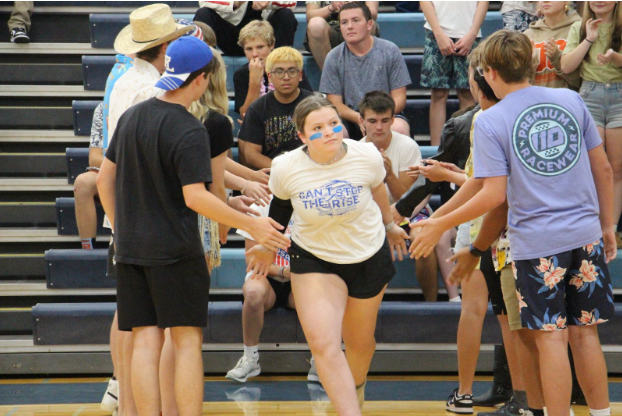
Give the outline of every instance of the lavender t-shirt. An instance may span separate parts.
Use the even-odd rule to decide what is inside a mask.
[[[599,208],[596,190],[587,151],[601,144],[597,128],[580,96],[571,90],[534,87],[523,88],[508,95],[499,103],[482,113],[475,122],[474,141],[474,174],[476,178],[508,176],[509,236],[514,260],[525,260],[548,256],[571,250],[597,241],[602,235],[599,219]]]

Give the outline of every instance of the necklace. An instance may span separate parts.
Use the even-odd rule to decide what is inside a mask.
[[[344,142],[342,145],[339,151],[335,157],[331,160],[323,163],[314,161],[311,157],[309,153],[308,146],[305,148],[305,152],[309,157],[309,158],[313,163],[324,166],[329,165],[330,165],[336,162],[341,158],[344,153],[344,149],[347,153],[347,146]]]

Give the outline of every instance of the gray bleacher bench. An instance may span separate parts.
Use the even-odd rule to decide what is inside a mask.
[[[78,136],[89,136],[91,131],[92,121],[94,110],[101,101],[87,101],[75,100],[72,102],[72,106],[74,125],[74,134]],[[234,111],[234,101],[229,101],[229,116],[233,119],[234,125],[234,137],[237,137],[240,127],[239,123],[237,121],[240,117],[239,113]]]
[[[56,198],[57,228],[58,235],[79,235],[75,215],[75,205],[74,198],[63,197],[63,198]],[[97,236],[106,235],[110,235],[111,233],[110,229],[103,227],[104,210],[98,200],[96,203],[97,221]]]

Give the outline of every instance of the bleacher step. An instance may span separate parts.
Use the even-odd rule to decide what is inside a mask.
[[[9,177],[66,177],[67,173],[67,167],[64,153],[10,153],[0,153],[0,176]]]
[[[0,192],[11,191],[29,192],[32,191],[73,191],[73,186],[68,184],[66,178],[0,178]]]
[[[61,64],[57,63],[0,63],[0,71],[3,75],[0,83],[4,85],[14,84],[15,85],[80,85],[82,84],[82,70],[81,65],[77,64],[65,63]]]
[[[23,142],[28,143],[44,143],[48,142],[69,143],[89,143],[89,138],[74,135],[73,130],[18,130],[0,130],[0,143],[19,143]]]
[[[23,282],[27,279],[36,279],[41,281],[45,281],[45,258],[43,253],[2,253],[0,256],[0,280],[4,281],[11,280],[18,280]]]
[[[55,226],[57,221],[56,210],[54,203],[41,201],[43,202],[0,202],[0,227],[14,228],[17,227],[50,227]],[[0,158],[0,163],[2,163],[2,158]]]
[[[23,228],[10,228],[2,227],[0,230],[0,243],[11,243],[24,242],[28,243],[39,242],[49,243],[58,242],[72,242],[79,243],[80,239],[79,236],[62,236],[58,235],[56,227],[45,227]],[[109,242],[110,238],[109,236],[98,236],[97,239],[101,242]]]
[[[0,54],[52,54],[75,55],[87,55],[98,54],[96,55],[109,54],[114,55],[116,52],[111,48],[106,48],[96,49],[92,48],[90,43],[43,43],[33,42],[26,44],[17,44],[6,42],[0,42]]]
[[[103,91],[89,91],[85,90],[83,85],[0,85],[0,97],[65,97],[88,98],[103,98]]]

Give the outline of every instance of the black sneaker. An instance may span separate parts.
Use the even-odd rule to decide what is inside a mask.
[[[10,41],[14,43],[29,43],[30,39],[25,29],[20,27],[14,27],[10,32]]]
[[[472,395],[458,395],[459,390],[460,389],[456,388],[449,397],[446,403],[446,410],[454,413],[461,414],[473,414],[473,406]]]
[[[513,396],[508,402],[494,412],[479,412],[477,416],[523,416],[527,414],[528,410],[523,408],[515,402]]]

